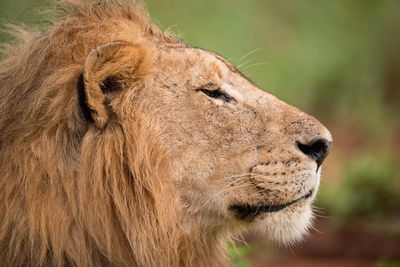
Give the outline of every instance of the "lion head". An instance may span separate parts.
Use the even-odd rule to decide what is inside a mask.
[[[0,260],[7,265],[49,266],[131,266],[226,265],[226,240],[244,228],[253,227],[270,239],[285,243],[300,239],[310,223],[312,202],[317,192],[322,162],[329,152],[332,140],[329,131],[315,119],[258,88],[226,60],[215,53],[188,45],[152,25],[143,9],[136,4],[107,1],[99,3],[68,3],[64,13],[46,33],[28,32],[15,28],[15,34],[24,40],[17,45],[9,45],[5,50],[6,57],[0,65],[0,214]]]

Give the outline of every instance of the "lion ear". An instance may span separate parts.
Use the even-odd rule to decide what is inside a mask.
[[[85,117],[89,120],[94,122],[99,128],[103,128],[106,124],[109,118],[110,109],[106,106],[110,97],[113,96],[124,88],[124,84],[130,82],[134,81],[143,76],[143,71],[141,71],[141,65],[143,64],[146,52],[143,46],[139,44],[134,45],[130,43],[122,41],[114,41],[116,42],[107,43],[98,47],[90,52],[85,62],[83,73],[78,84],[78,88],[81,87],[79,94],[80,104]]]

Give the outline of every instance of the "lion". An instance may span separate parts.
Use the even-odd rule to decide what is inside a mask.
[[[244,229],[255,228],[267,239],[286,244],[300,240],[309,227],[312,216],[311,203],[317,192],[322,163],[331,148],[332,139],[328,130],[317,120],[258,88],[225,59],[215,53],[188,45],[152,24],[144,8],[138,3],[110,1],[84,2],[68,1],[63,4],[53,25],[45,32],[26,31],[14,26],[14,34],[20,41],[3,47],[4,58],[0,65],[0,259],[3,266],[228,266],[227,243]]]

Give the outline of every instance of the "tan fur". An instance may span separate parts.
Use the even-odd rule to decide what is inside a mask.
[[[61,10],[67,10],[46,33],[28,32],[15,27],[15,34],[20,40],[18,45],[8,45],[4,50],[6,57],[0,64],[0,260],[3,266],[213,266],[229,265],[226,255],[226,241],[244,227],[257,227],[269,238],[284,242],[299,239],[309,224],[311,202],[318,187],[319,173],[314,162],[295,147],[295,141],[306,143],[316,138],[331,139],[329,132],[316,120],[255,87],[228,62],[216,54],[188,46],[151,24],[143,8],[135,3],[107,1],[92,4],[68,1]],[[299,197],[312,189],[313,197],[290,206],[277,213],[267,213],[242,221],[230,208],[233,204],[279,205]],[[234,97],[233,102],[207,97],[200,89],[215,90],[219,88]],[[91,115],[89,122],[79,104],[78,86],[81,74],[83,78],[85,101]],[[104,91],[110,80],[113,85]]]

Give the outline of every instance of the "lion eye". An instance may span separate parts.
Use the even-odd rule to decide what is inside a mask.
[[[208,97],[216,99],[220,99],[226,102],[229,102],[233,100],[233,97],[232,97],[219,89],[215,90],[199,89],[202,92],[208,96]]]

